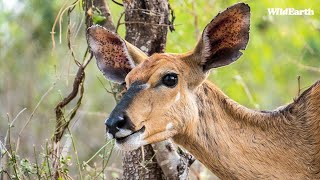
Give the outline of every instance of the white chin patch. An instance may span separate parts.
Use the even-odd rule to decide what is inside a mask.
[[[133,131],[126,129],[119,129],[119,130],[115,135],[116,138],[120,138],[125,137],[133,133],[131,132]]]
[[[113,139],[114,138],[112,134],[111,133],[107,133],[107,138],[109,139]]]
[[[116,147],[120,149],[121,150],[127,151],[131,151],[136,149],[142,146],[148,144],[143,140],[144,138],[144,134],[141,132],[136,132],[125,139],[120,141],[116,141]]]

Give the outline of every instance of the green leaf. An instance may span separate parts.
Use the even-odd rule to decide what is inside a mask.
[[[107,18],[105,16],[98,14],[94,13],[92,16],[93,24],[100,24]]]

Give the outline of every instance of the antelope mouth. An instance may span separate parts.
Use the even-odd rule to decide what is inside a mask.
[[[132,133],[126,136],[122,137],[114,138],[116,139],[116,143],[120,144],[124,143],[132,138],[137,137],[135,136],[140,136],[143,132],[144,134],[145,128],[145,126],[142,127],[142,128],[136,131],[135,131]]]

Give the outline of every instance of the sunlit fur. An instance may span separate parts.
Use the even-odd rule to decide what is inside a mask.
[[[133,150],[143,145],[158,142],[170,138],[192,153],[201,162],[219,177],[223,179],[320,179],[320,81],[314,84],[292,103],[288,105],[269,112],[262,112],[251,110],[238,104],[229,98],[213,84],[206,80],[210,69],[227,65],[237,60],[241,55],[249,40],[250,7],[243,3],[239,3],[229,8],[215,17],[206,27],[202,36],[194,50],[184,54],[155,54],[150,57],[145,56],[141,51],[107,30],[94,26],[88,30],[88,41],[98,52],[93,52],[98,62],[105,64],[109,68],[99,68],[108,77],[113,77],[120,82],[125,80],[128,90],[135,81],[141,83],[146,86],[133,95],[125,94],[130,97],[130,104],[123,109],[128,117],[133,128],[128,131],[119,131],[119,136],[125,136],[131,131],[136,133],[131,134],[121,143],[117,141],[117,146],[124,150]],[[161,83],[162,77],[169,73],[178,73],[178,84],[174,87],[167,87]],[[132,69],[128,65],[132,56],[133,61],[140,64]],[[114,53],[117,58],[113,57]]]
[[[148,83],[150,87],[139,94],[134,100],[127,112],[132,121],[138,129],[145,125],[144,141],[148,144],[158,142],[172,137],[175,142],[181,145],[189,151],[206,166],[220,177],[230,179],[234,178],[247,179],[267,178],[276,179],[312,179],[317,178],[320,170],[320,111],[318,110],[320,102],[320,81],[310,88],[291,104],[278,110],[270,112],[260,112],[248,109],[238,104],[229,98],[215,86],[204,79],[205,75],[203,74],[197,78],[198,72],[193,68],[194,64],[189,64],[190,55],[155,54],[129,73],[126,79],[127,85],[138,80]],[[173,89],[163,86],[154,87],[164,72],[178,72],[179,84]],[[179,101],[174,101],[179,92],[180,96]],[[166,127],[171,122],[171,128]]]

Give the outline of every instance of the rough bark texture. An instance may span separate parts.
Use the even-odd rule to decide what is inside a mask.
[[[156,52],[163,52],[165,48],[167,32],[168,10],[168,5],[166,0],[160,1],[154,0],[148,1],[144,0],[138,1],[124,1],[125,13],[126,35],[125,39],[132,44],[139,48],[148,55],[150,55]],[[123,152],[123,171],[124,169],[123,179],[127,180],[130,179],[165,179],[165,176],[155,157],[154,151],[151,145],[147,145],[142,148],[129,152]]]
[[[154,146],[148,145],[131,152],[123,152],[123,175],[122,179],[126,180],[137,179],[187,179],[190,166],[194,160],[190,154],[179,151],[182,153],[177,153],[176,147],[169,140],[152,145]],[[126,36],[126,40],[139,48],[148,55],[158,52],[164,52],[168,27],[168,25],[172,26],[169,21],[169,13],[167,0],[143,0],[141,1],[124,1],[125,13]],[[87,28],[93,24],[92,19],[92,12],[98,9],[105,18],[107,19],[100,24],[113,32],[116,29],[112,20],[109,8],[104,0],[86,0],[84,3],[85,11],[87,12],[86,21]]]
[[[154,53],[159,53],[164,52],[165,48],[168,28],[170,24],[169,19],[169,8],[167,0],[148,0],[134,1],[129,0],[124,1],[125,13],[126,35],[126,40],[137,47],[150,56]],[[123,179],[187,179],[190,166],[194,160],[192,156],[187,153],[182,152],[178,154],[173,144],[169,140],[152,145],[154,146],[148,145],[131,152],[124,152],[123,157],[123,167],[124,173]]]
[[[125,12],[126,35],[125,39],[132,44],[139,48],[144,52],[149,55],[158,52],[164,52],[166,43],[166,38],[168,29],[169,21],[169,15],[168,4],[167,0],[146,0],[136,1],[129,0],[125,1],[124,0]]]
[[[166,140],[158,143],[152,144],[152,146],[156,155],[155,156],[159,165],[160,165],[167,179],[177,179],[181,180],[188,179],[189,172],[189,168],[194,161],[195,161],[194,157],[190,154],[183,151],[177,148],[170,140]]]

